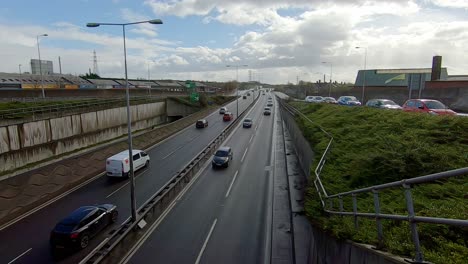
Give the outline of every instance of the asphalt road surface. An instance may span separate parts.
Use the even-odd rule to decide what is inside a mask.
[[[117,205],[120,215],[118,225],[130,216],[130,191],[128,180],[121,180],[109,179],[103,176],[44,208],[0,231],[0,263],[57,263],[50,254],[49,239],[50,232],[56,223],[80,206],[87,205],[109,203]],[[171,179],[176,172],[182,168],[227,126],[231,122],[223,122],[222,117],[217,110],[207,117],[210,126],[204,129],[196,129],[195,124],[183,130],[178,134],[164,141],[148,151],[151,160],[150,167],[136,173],[136,195],[137,207],[143,203],[167,182]],[[69,255],[59,261],[61,263],[77,263],[87,255],[104,238],[106,231],[99,236],[94,238],[88,248]],[[244,111],[253,100],[252,95],[245,99],[239,99],[239,112]],[[226,106],[236,116],[236,105],[235,101]]]
[[[227,169],[213,169],[210,164],[201,172],[192,186],[158,225],[154,225],[154,231],[142,242],[140,247],[127,259],[128,263],[197,263],[264,263],[268,250],[268,230],[267,220],[272,215],[267,213],[268,203],[272,203],[268,198],[272,179],[271,170],[271,153],[273,125],[275,109],[271,116],[263,116],[263,109],[270,94],[261,97],[258,102],[247,117],[252,117],[254,121],[252,128],[237,128],[224,144],[232,147],[234,153],[232,162]]]

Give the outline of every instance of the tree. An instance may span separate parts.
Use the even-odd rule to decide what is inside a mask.
[[[82,78],[87,79],[98,79],[102,78],[98,75],[94,73],[87,73],[84,75],[78,75]]]

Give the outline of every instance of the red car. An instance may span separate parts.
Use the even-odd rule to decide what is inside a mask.
[[[403,111],[410,112],[416,112],[427,113],[435,115],[453,115],[451,116],[457,115],[457,113],[451,110],[446,106],[442,103],[436,100],[428,99],[411,99],[406,101],[404,105],[402,106],[403,110]]]
[[[223,117],[223,121],[231,121],[233,118],[233,116],[231,112],[228,112],[224,113]]]

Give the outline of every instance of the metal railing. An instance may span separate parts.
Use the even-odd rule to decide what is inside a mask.
[[[123,240],[133,232],[137,232],[139,223],[143,220],[150,218],[154,220],[158,218],[177,196],[191,181],[203,164],[211,158],[211,156],[228,136],[248,110],[253,106],[258,97],[250,104],[250,106],[246,109],[214,139],[190,161],[184,166],[182,170],[175,175],[151,197],[139,207],[137,215],[137,221],[132,222],[130,217],[125,220],[120,226],[110,232],[108,236],[89,254],[80,262],[80,264],[91,263],[99,263],[105,259]]]
[[[320,175],[333,141],[333,136],[298,110],[291,106],[283,102],[280,104],[286,111],[300,116],[309,122],[319,127],[330,139],[330,140],[314,171],[315,178],[314,184],[320,199],[324,211],[332,215],[351,216],[354,218],[354,224],[356,229],[358,229],[358,217],[371,218],[375,219],[376,223],[377,235],[378,242],[377,249],[383,245],[383,229],[381,219],[388,219],[402,221],[408,221],[410,226],[411,236],[415,251],[415,255],[412,263],[425,263],[421,248],[419,236],[417,228],[417,223],[426,223],[468,227],[468,220],[464,219],[456,219],[436,217],[419,216],[415,214],[413,199],[411,190],[413,186],[433,182],[439,180],[468,175],[468,167],[407,179],[368,187],[331,195],[328,195],[320,178]],[[385,214],[381,213],[379,191],[401,187],[404,189],[407,215],[395,214]],[[374,213],[359,212],[357,204],[358,194],[372,193],[374,205]],[[352,211],[346,211],[343,204],[343,198],[351,196],[352,202]],[[334,205],[333,201],[338,199],[338,209],[334,211]]]

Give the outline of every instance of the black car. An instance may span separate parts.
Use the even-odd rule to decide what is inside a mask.
[[[103,205],[91,206],[84,206],[79,208],[63,219],[55,226],[50,235],[50,243],[53,249],[58,249],[73,248],[84,249],[89,245],[90,239],[96,235],[106,227],[111,224],[116,222],[118,217],[118,212],[115,205],[109,204],[101,204]]]
[[[226,146],[222,146],[224,147],[220,147],[215,153],[212,162],[212,167],[214,168],[219,167],[223,167],[227,168],[229,166],[229,162],[231,161],[233,157],[233,153],[231,147]]]
[[[253,122],[252,118],[245,118],[243,121],[243,128],[250,128],[252,126]]]
[[[271,108],[269,107],[265,107],[264,110],[263,114],[266,115],[271,115]]]
[[[197,121],[196,124],[196,128],[204,128],[208,126],[208,121],[204,119],[201,119]]]

